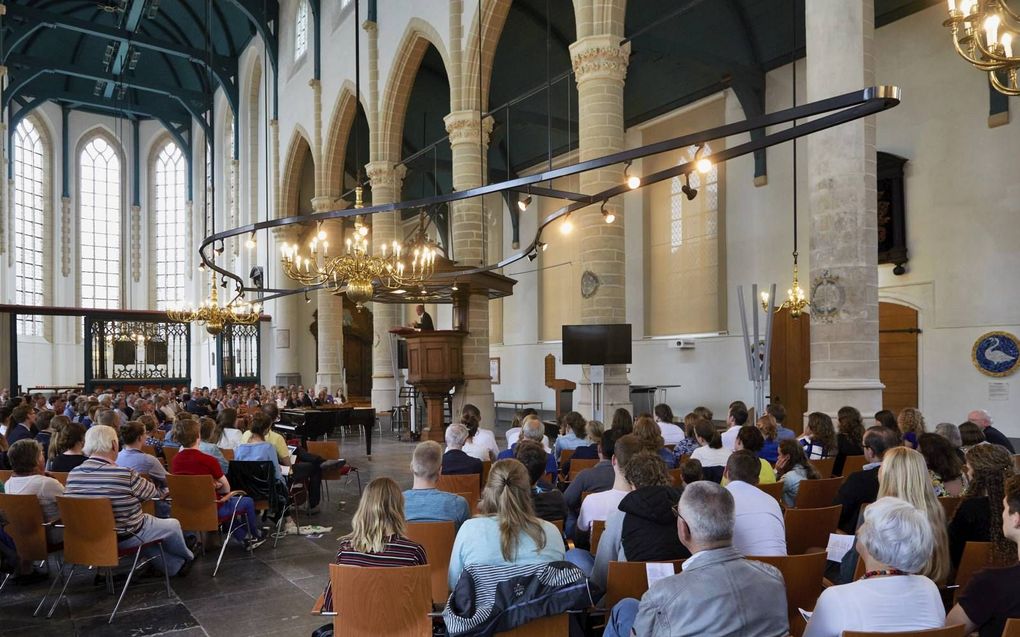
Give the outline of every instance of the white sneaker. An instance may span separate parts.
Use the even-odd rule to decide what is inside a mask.
[[[299,535],[299,530],[296,524],[292,521],[288,521],[284,528],[284,533],[288,535]]]

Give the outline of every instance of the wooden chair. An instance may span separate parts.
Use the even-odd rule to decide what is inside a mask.
[[[600,461],[597,459],[575,459],[571,461],[568,479],[569,481],[573,481],[582,470],[590,468],[596,465]]]
[[[1006,623],[1003,631],[1000,637],[1020,637],[1020,619],[1014,618],[1009,618]]]
[[[966,634],[965,627],[961,625],[924,630],[893,632],[842,631],[842,637],[964,637]]]
[[[988,542],[978,542],[968,541],[965,545],[963,553],[958,566],[954,583],[957,587],[954,592],[954,604],[960,592],[965,587],[975,572],[988,566],[991,561],[992,544]]]
[[[219,448],[225,460],[229,463],[229,461],[234,460],[235,456],[235,450],[227,448]]]
[[[70,472],[48,472],[45,474],[55,479],[63,485],[66,486],[68,476]]]
[[[681,469],[677,468],[675,469],[668,469],[667,471],[671,485],[674,487],[680,487],[682,484],[682,473]]]
[[[13,475],[13,470],[0,470],[0,483],[6,484],[10,480]]]
[[[835,461],[835,456],[822,459],[813,459],[809,461],[823,478],[832,478]]]
[[[172,468],[172,463],[177,454],[180,450],[180,447],[170,446],[163,446],[163,452],[166,463],[167,470],[170,471]]]
[[[166,478],[171,500],[171,517],[180,521],[182,530],[206,533],[211,532],[220,533],[221,524],[229,522],[226,536],[220,535],[221,548],[212,577],[216,576],[228,543],[233,532],[239,515],[236,510],[241,500],[235,500],[233,513],[223,516],[219,516],[218,505],[236,495],[244,495],[244,491],[234,491],[218,499],[211,476],[204,475],[181,475],[167,474]],[[242,518],[241,523],[247,525],[247,521]],[[249,529],[249,535],[254,533],[254,529]]]
[[[798,609],[812,610],[823,588],[823,580],[827,558],[827,554],[823,551],[804,555],[753,557],[749,555],[747,559],[757,560],[774,566],[779,569],[785,581],[790,631],[794,637],[802,635],[806,624]]]
[[[569,633],[569,615],[565,614],[560,614],[531,621],[510,631],[498,632],[493,634],[505,637],[566,637]]]
[[[558,460],[558,466],[562,467],[568,462],[570,461],[574,453],[574,449],[565,449],[561,451],[560,456]]]
[[[57,501],[64,527],[64,542],[63,559],[64,565],[70,565],[70,570],[63,579],[64,585],[46,616],[51,617],[63,597],[77,567],[82,566],[111,569],[119,565],[121,558],[133,558],[133,563],[108,623],[112,623],[126,592],[139,565],[142,549],[151,545],[158,546],[164,565],[165,559],[162,542],[156,541],[124,549],[118,548],[118,535],[120,531],[115,525],[111,501],[107,498],[57,496]],[[164,572],[165,586],[168,599],[172,596],[168,573]],[[48,596],[61,578],[56,578],[50,588]]]
[[[947,523],[952,522],[953,519],[962,501],[962,496],[945,496],[937,498],[942,506],[943,506]]]
[[[774,483],[762,484],[760,483],[756,485],[757,487],[777,500],[781,507],[785,507],[782,497],[784,484],[780,480]]]
[[[147,433],[147,435],[160,441],[164,440],[167,433],[165,430],[159,429]]]
[[[610,609],[621,600],[628,597],[638,599],[649,589],[647,578],[646,562],[629,562],[611,561],[608,566],[606,592],[603,604],[606,609]],[[680,567],[684,560],[674,560],[667,563],[672,563],[674,573],[680,572]]]
[[[42,509],[37,496],[29,495],[0,494],[0,510],[6,517],[8,524],[3,528],[13,540],[17,548],[19,559],[35,562],[39,561],[48,563],[49,554],[61,551],[63,544],[49,544],[47,537],[47,528],[51,525],[44,522]],[[37,614],[42,605],[42,599],[35,611]]]
[[[455,493],[467,501],[469,509],[469,515],[473,517],[473,516],[477,514],[478,504],[479,503],[477,499],[474,499],[476,495],[469,492],[464,492],[460,493]]]
[[[601,520],[593,520],[591,528],[590,548],[593,555],[596,553],[601,536],[605,529],[605,521]]]
[[[473,511],[477,505],[477,503],[480,498],[480,474],[466,474],[462,475],[440,475],[437,484],[437,488],[441,491],[460,494],[466,498]]]
[[[488,479],[492,464],[492,460],[488,461],[482,461],[482,470],[480,484],[480,486],[483,490]]]
[[[824,508],[832,505],[840,487],[844,481],[843,477],[809,480],[802,480],[799,485],[798,493],[795,502],[796,508]]]
[[[868,463],[864,455],[856,455],[854,456],[846,456],[844,462],[842,476],[848,476],[853,473],[863,470],[864,465]]]
[[[154,447],[150,445],[143,445],[142,448],[143,453],[147,454],[151,456],[156,457],[157,455]]]
[[[333,605],[336,615],[333,620],[335,637],[361,637],[365,635],[386,635],[390,637],[432,637],[432,623],[429,614],[432,608],[429,565],[398,567],[364,567],[330,564],[330,577],[332,585]]]
[[[785,511],[784,517],[787,551],[789,555],[797,555],[806,553],[810,550],[825,550],[828,544],[829,534],[836,531],[842,507],[838,505],[822,508],[792,508]]]
[[[408,522],[406,526],[407,538],[421,545],[425,550],[430,569],[432,602],[437,605],[444,605],[449,596],[448,575],[450,560],[456,532],[452,521],[440,522]]]

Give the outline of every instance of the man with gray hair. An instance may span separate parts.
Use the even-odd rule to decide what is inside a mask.
[[[443,454],[442,463],[442,474],[449,475],[477,474],[480,476],[482,472],[482,461],[465,453],[462,448],[468,438],[468,431],[465,426],[455,423],[447,427],[445,434],[445,439],[447,446],[447,451]]]
[[[545,427],[541,420],[536,417],[527,417],[522,424],[520,435],[518,441],[523,440],[530,440],[543,444],[543,448],[547,451],[547,458],[546,473],[554,479],[558,472],[556,459],[554,455],[548,452],[548,447],[542,442],[545,438]],[[515,458],[517,445],[515,441],[510,448],[499,453],[496,460]]]
[[[185,542],[179,521],[175,519],[161,519],[141,512],[142,501],[159,499],[160,493],[152,483],[133,470],[116,464],[119,449],[118,432],[109,426],[98,424],[88,429],[85,435],[84,452],[89,458],[69,473],[65,490],[65,496],[108,498],[111,502],[119,540],[118,546],[122,549],[134,548],[141,544],[162,542],[162,558],[159,544],[152,544],[142,549],[142,555],[171,576],[187,574],[194,559],[193,553]]]
[[[992,419],[988,411],[980,409],[969,412],[967,420],[977,425],[983,431],[986,441],[992,444],[996,444],[1005,447],[1012,454],[1016,453],[1014,447],[1008,438],[1000,431],[992,425]]]
[[[436,441],[426,441],[418,444],[413,453],[411,464],[413,479],[413,485],[410,490],[404,491],[405,507],[405,518],[408,522],[419,521],[453,521],[456,531],[470,515],[468,504],[464,498],[456,494],[439,491],[436,486],[441,470],[443,455],[441,446]]]
[[[630,598],[621,601],[614,607],[604,637],[626,637],[630,635],[645,637],[678,637],[682,635],[697,635],[703,637],[738,635],[745,637],[779,637],[789,633],[785,585],[779,570],[765,563],[744,559],[732,546],[735,513],[733,496],[719,485],[709,481],[699,481],[687,486],[675,510],[679,540],[693,554],[683,564],[681,573],[654,582],[640,601]]]

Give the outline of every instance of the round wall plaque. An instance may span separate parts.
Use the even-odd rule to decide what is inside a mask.
[[[582,273],[581,282],[581,293],[584,298],[591,298],[596,294],[600,284],[600,279],[596,274],[588,270]]]
[[[1020,362],[1020,344],[1017,337],[1007,332],[993,331],[982,335],[976,341],[972,349],[972,362],[978,370],[987,375],[997,377],[1007,376],[1015,372]]]

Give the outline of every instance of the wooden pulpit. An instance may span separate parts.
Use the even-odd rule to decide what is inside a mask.
[[[437,330],[406,333],[402,334],[407,343],[408,381],[425,397],[427,405],[427,428],[423,431],[428,439],[444,443],[444,401],[452,388],[464,381],[463,362],[463,339],[467,336],[467,332],[451,330]]]
[[[572,410],[572,396],[577,384],[569,380],[555,378],[556,374],[556,360],[554,354],[549,354],[544,358],[545,368],[545,383],[547,387],[554,390],[555,402],[554,400],[557,422],[564,415]]]

